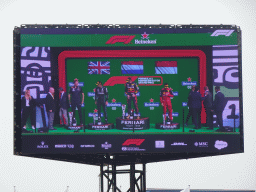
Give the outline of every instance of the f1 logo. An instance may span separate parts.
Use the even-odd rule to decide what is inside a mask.
[[[108,44],[114,44],[118,42],[122,42],[123,44],[127,44],[131,42],[131,40],[136,36],[134,35],[132,36],[113,36],[105,43]]]
[[[128,139],[121,145],[125,146],[134,145],[139,146],[143,143],[145,139]]]

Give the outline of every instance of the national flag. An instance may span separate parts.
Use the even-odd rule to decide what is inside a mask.
[[[110,74],[110,62],[108,61],[92,61],[88,62],[88,74]]]
[[[121,63],[121,68],[122,74],[143,74],[143,62],[141,61],[124,61],[122,62]]]
[[[155,64],[155,74],[177,74],[177,61],[156,61]]]

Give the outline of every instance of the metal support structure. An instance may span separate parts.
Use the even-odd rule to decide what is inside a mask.
[[[107,169],[104,170],[104,166],[102,163],[100,166],[100,192],[104,192],[104,176],[107,180],[107,190],[105,191],[110,192],[110,191],[115,192],[122,192],[120,188],[117,187],[117,181],[116,183],[117,174],[129,174],[130,176],[130,188],[126,191],[129,192],[135,192],[136,188],[138,192],[146,192],[146,164],[142,164],[142,170],[136,170],[135,165],[135,163],[131,163],[130,165],[130,169],[127,169],[117,170],[117,168],[116,164],[112,163],[114,164],[105,164],[106,167],[107,165]],[[136,177],[136,174],[138,174],[140,175]]]
[[[135,165],[136,164],[132,163],[130,165],[130,192],[135,192]]]
[[[101,192],[103,192],[104,189],[103,186],[104,188],[103,183],[104,185],[103,181],[104,177],[103,179],[103,162],[100,166],[100,179],[101,183],[100,184],[101,188]]]

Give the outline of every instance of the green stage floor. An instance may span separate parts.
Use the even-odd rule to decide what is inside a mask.
[[[74,130],[69,130],[65,128],[58,125],[54,126],[57,130],[51,130],[47,133],[23,133],[21,134],[28,135],[45,135],[43,134],[52,135],[119,135],[136,134],[134,135],[140,134],[138,135],[144,134],[148,135],[152,134],[239,134],[239,128],[236,128],[235,132],[216,132],[217,127],[214,128],[214,132],[213,130],[207,130],[207,127],[201,127],[201,129],[193,129],[194,125],[190,125],[186,127],[184,127],[184,133],[183,132],[183,128],[181,125],[180,129],[170,130],[166,130],[156,129],[154,124],[151,124],[149,129],[145,130],[135,130],[134,134],[132,130],[121,130],[117,129],[103,130],[91,130],[85,129],[85,133],[84,130],[80,130],[79,133],[74,133]],[[31,128],[27,128],[28,132],[29,131],[33,130]],[[195,130],[195,132],[189,132],[189,130]]]

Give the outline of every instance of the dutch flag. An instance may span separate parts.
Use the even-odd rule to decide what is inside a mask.
[[[143,62],[141,61],[124,61],[122,62],[121,63],[121,68],[122,74],[143,74]]]
[[[156,61],[155,64],[155,74],[177,74],[177,61]]]

